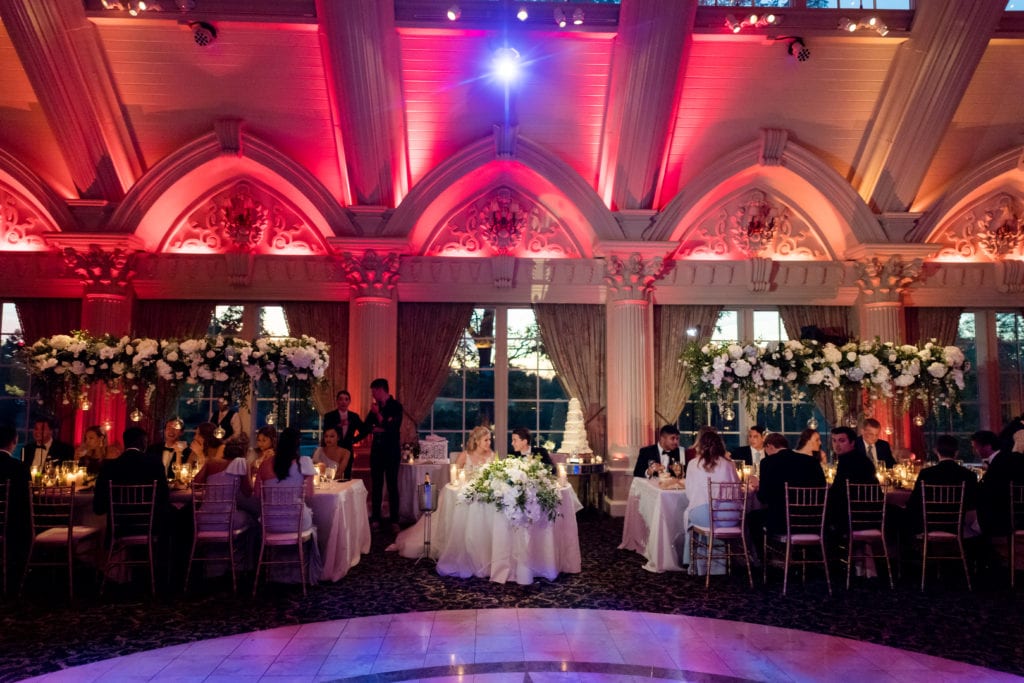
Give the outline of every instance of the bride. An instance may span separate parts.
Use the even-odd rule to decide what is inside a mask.
[[[473,478],[479,470],[494,459],[495,455],[492,449],[492,435],[490,429],[479,425],[471,431],[465,445],[465,450],[459,454],[455,462],[456,466],[464,469],[467,480]],[[421,557],[423,552],[423,544],[425,517],[421,517],[416,523],[398,534],[394,542],[386,548],[386,551],[397,551],[401,556],[414,559]]]

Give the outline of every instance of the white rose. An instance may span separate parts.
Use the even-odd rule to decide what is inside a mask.
[[[955,346],[945,346],[942,354],[944,362],[948,365],[953,366],[962,365],[965,361],[965,357],[961,349]]]
[[[847,361],[851,362],[855,362],[857,359],[857,353],[854,351],[848,351],[846,354]]]
[[[729,344],[727,348],[727,352],[730,358],[734,360],[741,358],[743,354],[743,348],[736,344]]]
[[[733,366],[733,372],[738,377],[746,377],[750,374],[752,367],[747,361],[740,359],[735,362]]]
[[[872,354],[863,354],[858,359],[858,367],[866,374],[871,374],[880,367],[880,360]]]
[[[767,364],[763,366],[762,373],[764,379],[770,381],[779,379],[781,376],[781,371],[778,367]]]
[[[948,370],[947,366],[945,364],[938,362],[932,362],[927,368],[928,373],[935,378],[942,378],[947,374]]]
[[[816,385],[821,384],[825,376],[823,371],[818,370],[811,373],[807,378],[806,382],[810,385]]]
[[[896,386],[905,388],[912,385],[915,381],[915,376],[908,374],[904,373],[897,376],[893,381]]]

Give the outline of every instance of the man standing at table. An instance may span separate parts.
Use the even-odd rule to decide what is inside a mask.
[[[678,428],[671,424],[667,424],[660,428],[657,443],[641,448],[635,465],[634,472],[634,477],[651,477],[656,476],[662,471],[668,470],[672,465],[681,463],[679,442],[681,437]]]
[[[399,521],[399,501],[398,478],[401,456],[401,446],[400,429],[403,417],[402,405],[389,392],[389,383],[384,377],[372,380],[370,387],[372,398],[371,408],[364,422],[364,429],[373,436],[370,454],[371,488],[371,527],[378,530],[382,521],[382,507],[383,489],[386,481],[389,499],[389,517],[392,532],[396,533],[400,530]]]
[[[861,437],[857,439],[856,450],[867,455],[874,465],[882,464],[891,469],[895,464],[890,444],[886,441],[879,438],[881,427],[880,422],[873,418],[866,418],[861,431]]]
[[[363,423],[358,414],[348,409],[351,403],[351,393],[343,389],[336,393],[336,409],[326,413],[323,417],[322,427],[324,431],[336,426],[340,435],[338,445],[342,448],[347,449],[351,454],[343,475],[345,479],[350,479],[355,456],[354,443],[361,440],[366,436],[366,431]]]

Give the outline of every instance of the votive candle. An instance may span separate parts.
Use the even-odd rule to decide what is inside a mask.
[[[567,469],[565,464],[559,463],[557,466],[559,484],[563,486],[567,484]]]
[[[450,474],[449,480],[452,482],[456,482],[458,479],[458,468],[456,464],[452,463],[449,468]]]

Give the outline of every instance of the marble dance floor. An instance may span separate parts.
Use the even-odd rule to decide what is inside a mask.
[[[289,626],[190,643],[96,662],[29,680],[55,681],[344,681],[354,683],[425,681],[432,683],[620,683],[656,679],[675,681],[894,681],[910,682],[1023,680],[1017,676],[923,654],[853,640],[770,626],[690,616],[605,610],[512,608],[408,613],[362,617]]]

